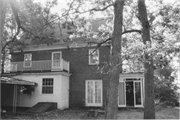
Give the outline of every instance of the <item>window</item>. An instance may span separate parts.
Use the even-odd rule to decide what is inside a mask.
[[[53,84],[53,78],[43,78],[42,81],[42,94],[53,94],[53,86],[54,82]]]
[[[24,54],[24,67],[31,67],[32,63],[32,54],[30,53],[26,54]]]
[[[86,106],[102,106],[102,80],[86,80]]]
[[[89,51],[89,65],[94,65],[99,64],[99,50],[91,49]]]
[[[55,68],[57,67],[58,69],[60,66],[61,56],[62,56],[61,52],[53,52],[52,55],[52,67]]]

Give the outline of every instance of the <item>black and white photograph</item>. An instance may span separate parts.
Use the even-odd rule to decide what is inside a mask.
[[[0,119],[65,119],[180,119],[180,0],[0,0]]]

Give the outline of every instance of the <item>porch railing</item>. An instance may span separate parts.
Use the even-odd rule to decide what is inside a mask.
[[[69,72],[69,62],[66,61],[62,59],[58,60],[49,60],[33,61],[27,61],[30,63],[28,64],[24,62],[11,62],[10,72],[11,70],[11,72],[24,71],[28,71],[43,70],[41,71],[45,70],[49,70],[56,71],[64,70],[68,72]]]

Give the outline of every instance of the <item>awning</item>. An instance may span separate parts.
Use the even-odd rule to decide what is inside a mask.
[[[0,83],[10,84],[19,85],[36,85],[36,83],[34,82],[32,82],[20,79],[16,78],[8,77],[1,77],[0,79]]]

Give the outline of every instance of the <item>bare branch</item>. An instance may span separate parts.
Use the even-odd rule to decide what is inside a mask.
[[[109,38],[101,42],[89,42],[89,44],[97,44],[97,48],[98,48],[103,44],[110,41],[111,39],[112,41],[112,37],[109,37]],[[142,33],[141,30],[133,29],[131,30],[127,30],[123,32],[122,31],[122,35],[128,33],[136,32],[140,34]]]
[[[102,8],[93,8],[82,12],[78,11],[71,13],[70,14],[78,13],[81,14],[94,11],[103,11],[114,5],[114,3],[110,4]]]
[[[140,34],[142,33],[141,30],[131,29],[133,30],[127,30],[123,32],[122,31],[122,35],[128,33],[136,32]]]
[[[20,32],[20,29],[17,29],[17,31],[15,35],[13,36],[12,40],[9,41],[5,43],[6,44],[2,47],[2,51],[4,51],[6,47],[7,46],[11,43],[15,41],[17,36]]]

